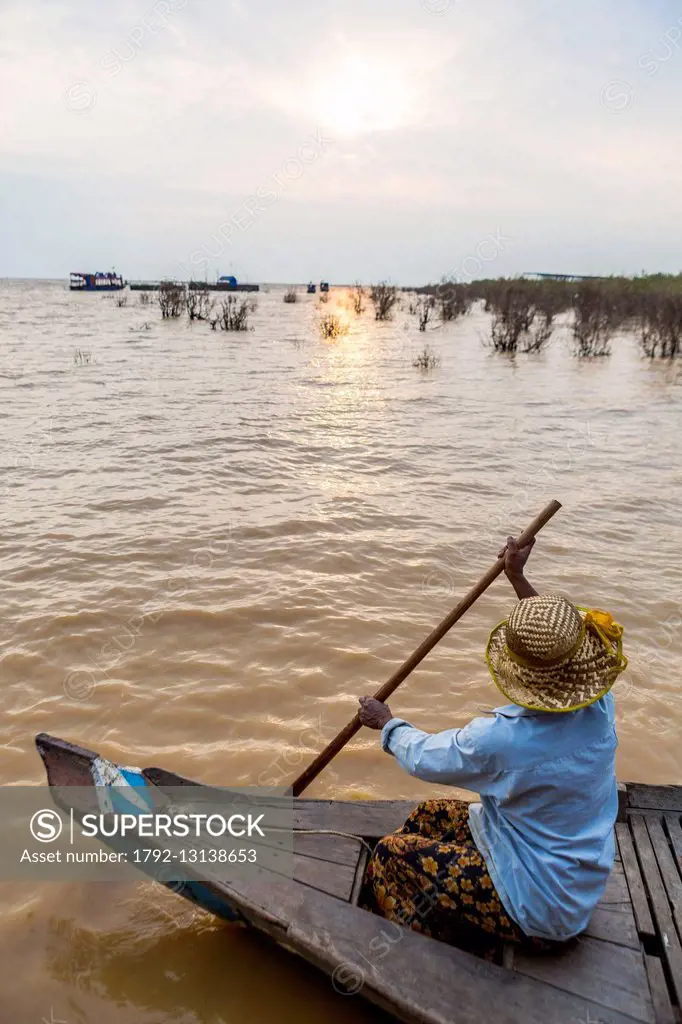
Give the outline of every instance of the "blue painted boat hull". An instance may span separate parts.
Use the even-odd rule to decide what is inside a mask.
[[[96,753],[44,734],[36,736],[36,745],[45,766],[55,802],[65,810],[72,809],[60,801],[60,791],[72,787],[92,787],[102,813],[109,811],[120,813],[141,813],[154,807],[153,788],[138,768],[124,767],[107,760]],[[205,884],[194,880],[163,880],[152,869],[145,871],[145,864],[140,864],[139,869],[172,891],[212,914],[231,922],[243,922],[243,917],[235,907]],[[112,839],[106,844],[118,851],[130,851],[136,845]]]

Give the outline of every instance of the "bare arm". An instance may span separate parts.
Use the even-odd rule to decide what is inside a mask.
[[[538,596],[538,593],[535,589],[522,573],[519,575],[514,575],[507,573],[507,576],[514,589],[519,600],[527,597]]]
[[[538,593],[526,578],[524,574],[524,567],[535,542],[535,538],[526,546],[519,549],[514,538],[509,536],[505,547],[499,553],[499,557],[505,557],[505,574],[512,585],[519,600],[529,597],[538,596]]]

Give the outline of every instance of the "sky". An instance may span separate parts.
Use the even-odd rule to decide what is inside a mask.
[[[538,271],[603,274],[682,270],[680,166],[682,151],[682,10],[673,0],[349,0],[123,0],[107,4],[81,0],[0,0],[0,276],[65,278],[70,271],[118,270],[127,278],[209,278],[230,272],[243,281],[287,282],[327,279],[335,283],[384,280],[410,286],[451,276],[463,280]]]

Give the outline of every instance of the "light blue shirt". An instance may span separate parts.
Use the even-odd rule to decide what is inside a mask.
[[[393,718],[382,729],[382,745],[408,773],[426,781],[474,790],[480,794],[480,803],[470,804],[469,822],[474,842],[482,855],[505,909],[527,935],[563,941],[585,930],[592,912],[603,893],[615,856],[613,829],[619,807],[614,755],[617,747],[612,696],[608,694],[590,707],[567,713],[533,712],[515,705],[496,708],[489,718],[476,718],[465,727],[428,735],[401,719]]]

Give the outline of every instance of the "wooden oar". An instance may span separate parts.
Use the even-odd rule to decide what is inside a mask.
[[[500,557],[491,568],[417,648],[413,653],[374,695],[377,700],[386,701],[432,649],[486,590],[502,572],[504,567],[504,557]],[[357,713],[348,724],[295,780],[292,787],[294,796],[300,795],[362,727]],[[558,501],[554,500],[537,516],[517,540],[518,547],[524,547],[540,531],[562,506]]]

